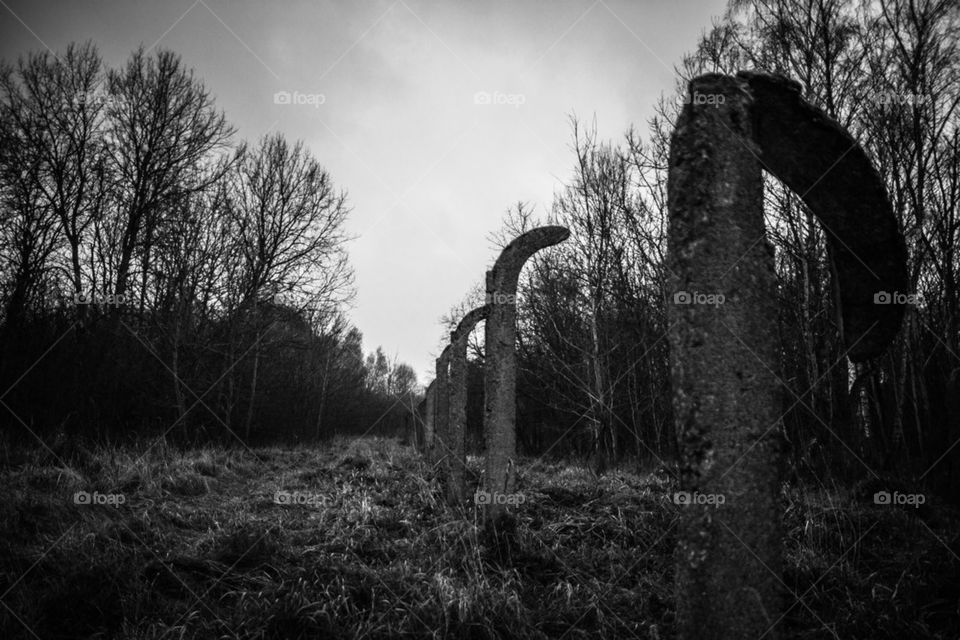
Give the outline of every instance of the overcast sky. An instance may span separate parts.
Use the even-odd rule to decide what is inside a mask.
[[[415,0],[338,2],[214,0],[78,0],[63,2],[0,0],[0,54],[9,59],[32,49],[62,50],[70,41],[94,40],[108,65],[117,66],[139,45],[174,49],[200,77],[244,139],[255,141],[267,132],[280,131],[290,140],[302,139],[347,195],[353,210],[348,230],[357,237],[349,247],[358,293],[350,319],[363,332],[365,352],[381,344],[388,355],[414,365],[421,383],[430,377],[441,333],[440,317],[462,299],[496,257],[488,236],[499,227],[505,210],[518,201],[531,203],[543,214],[572,168],[569,116],[595,117],[602,138],[619,138],[631,123],[643,128],[659,95],[674,88],[674,66],[724,8],[725,0],[574,1],[488,0],[421,2]]]

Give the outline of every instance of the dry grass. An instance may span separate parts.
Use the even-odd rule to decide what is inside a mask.
[[[599,478],[577,467],[538,462],[520,468],[519,489],[527,500],[519,511],[516,546],[507,562],[484,545],[474,507],[454,511],[444,505],[433,473],[416,454],[390,440],[339,440],[325,450],[267,448],[250,452],[209,448],[179,453],[163,443],[116,449],[73,449],[62,466],[40,450],[9,457],[0,472],[0,575],[0,638],[174,638],[673,638],[673,486],[667,475],[612,472]],[[783,619],[787,638],[957,638],[960,549],[956,514],[940,506],[920,514],[871,504],[837,488],[812,490],[784,487],[788,587],[803,599]],[[102,496],[123,494],[123,504],[76,504],[77,491]],[[476,482],[481,461],[471,458],[471,476]]]

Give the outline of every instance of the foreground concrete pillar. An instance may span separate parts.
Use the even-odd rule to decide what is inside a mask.
[[[449,465],[447,478],[446,495],[448,504],[453,505],[463,504],[466,496],[465,472],[466,468],[466,442],[467,386],[467,349],[469,336],[479,321],[486,319],[490,307],[485,305],[471,311],[465,315],[451,335],[449,366],[449,437],[448,441],[449,451]]]
[[[861,148],[842,128],[800,97],[798,86],[781,78],[748,73],[733,77],[713,74],[695,78],[671,141],[668,185],[670,293],[668,304],[675,419],[681,439],[681,492],[674,496],[682,512],[677,556],[677,608],[679,637],[687,639],[774,638],[783,610],[781,583],[782,555],[778,505],[781,413],[777,300],[772,247],[766,242],[762,208],[761,166],[796,191],[826,227],[835,266],[850,358],[859,360],[880,353],[897,332],[904,309],[874,304],[874,295],[906,286],[905,249],[880,179]]]
[[[569,230],[560,226],[545,226],[526,232],[507,245],[486,277],[487,304],[489,308],[485,329],[485,396],[484,429],[487,448],[485,484],[486,496],[491,499],[487,504],[485,520],[489,532],[495,533],[508,514],[504,499],[514,494],[515,480],[516,434],[515,429],[516,401],[516,294],[519,275],[523,264],[537,251],[559,243],[569,237]]]
[[[678,619],[682,638],[759,638],[781,609],[778,580],[781,568],[777,511],[778,451],[775,426],[779,420],[777,301],[772,247],[764,240],[761,170],[751,135],[748,98],[733,78],[718,76],[694,79],[690,91],[712,97],[713,105],[685,108],[672,139],[669,181],[670,211],[670,270],[675,274],[668,303],[675,413],[681,440],[682,469],[681,526],[678,554]]]

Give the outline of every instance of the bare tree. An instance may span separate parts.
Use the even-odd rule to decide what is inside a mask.
[[[251,426],[262,346],[268,328],[256,312],[256,307],[267,299],[306,300],[315,310],[332,310],[350,298],[352,280],[344,245],[347,240],[343,227],[349,212],[344,194],[335,190],[329,175],[299,142],[291,147],[281,135],[277,134],[262,139],[256,149],[240,158],[231,176],[226,205],[235,242],[228,258],[232,265],[223,303],[228,312],[236,314],[238,320],[248,316],[255,320],[250,326],[251,335],[244,342],[250,346],[241,350],[235,332],[241,327],[233,325],[229,362],[249,349],[253,368],[250,378],[245,426],[248,437]],[[231,369],[229,385],[233,389],[235,370]]]
[[[102,81],[102,64],[96,49],[90,42],[84,45],[70,44],[62,56],[56,56],[48,52],[32,53],[18,63],[18,82],[15,86],[10,75],[5,76],[4,84],[10,98],[9,115],[25,135],[22,143],[34,153],[41,179],[38,184],[51,211],[60,220],[60,230],[69,245],[69,273],[72,291],[80,292],[84,286],[81,262],[81,243],[92,220],[99,216],[105,200],[106,182],[102,137],[102,118],[105,95],[100,88]]]
[[[114,291],[117,296],[127,295],[134,258],[139,257],[141,280],[139,307],[143,310],[146,294],[146,280],[151,267],[152,252],[162,217],[173,200],[207,189],[228,170],[228,164],[217,160],[215,153],[225,150],[234,131],[214,105],[213,99],[203,85],[173,52],[164,50],[149,55],[143,47],[133,53],[123,69],[109,71],[107,81],[108,92],[106,144],[115,181],[113,185],[118,211],[114,220],[117,253],[115,257]]]

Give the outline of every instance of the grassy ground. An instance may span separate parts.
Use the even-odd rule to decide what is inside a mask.
[[[456,512],[445,506],[432,472],[415,453],[391,440],[337,441],[324,450],[267,448],[249,452],[208,448],[181,453],[164,446],[91,451],[75,447],[66,466],[56,466],[42,450],[7,460],[0,478],[0,638],[661,638],[673,638],[673,561],[676,509],[666,475],[613,472],[598,478],[580,468],[536,462],[520,467],[520,488],[527,500],[519,511],[519,550],[508,563],[492,555],[479,540],[475,509]],[[960,638],[960,519],[954,511],[929,503],[922,509],[877,505],[855,492],[784,488],[788,586],[793,593],[783,627],[789,638]],[[89,504],[76,504],[76,492],[92,496]]]

